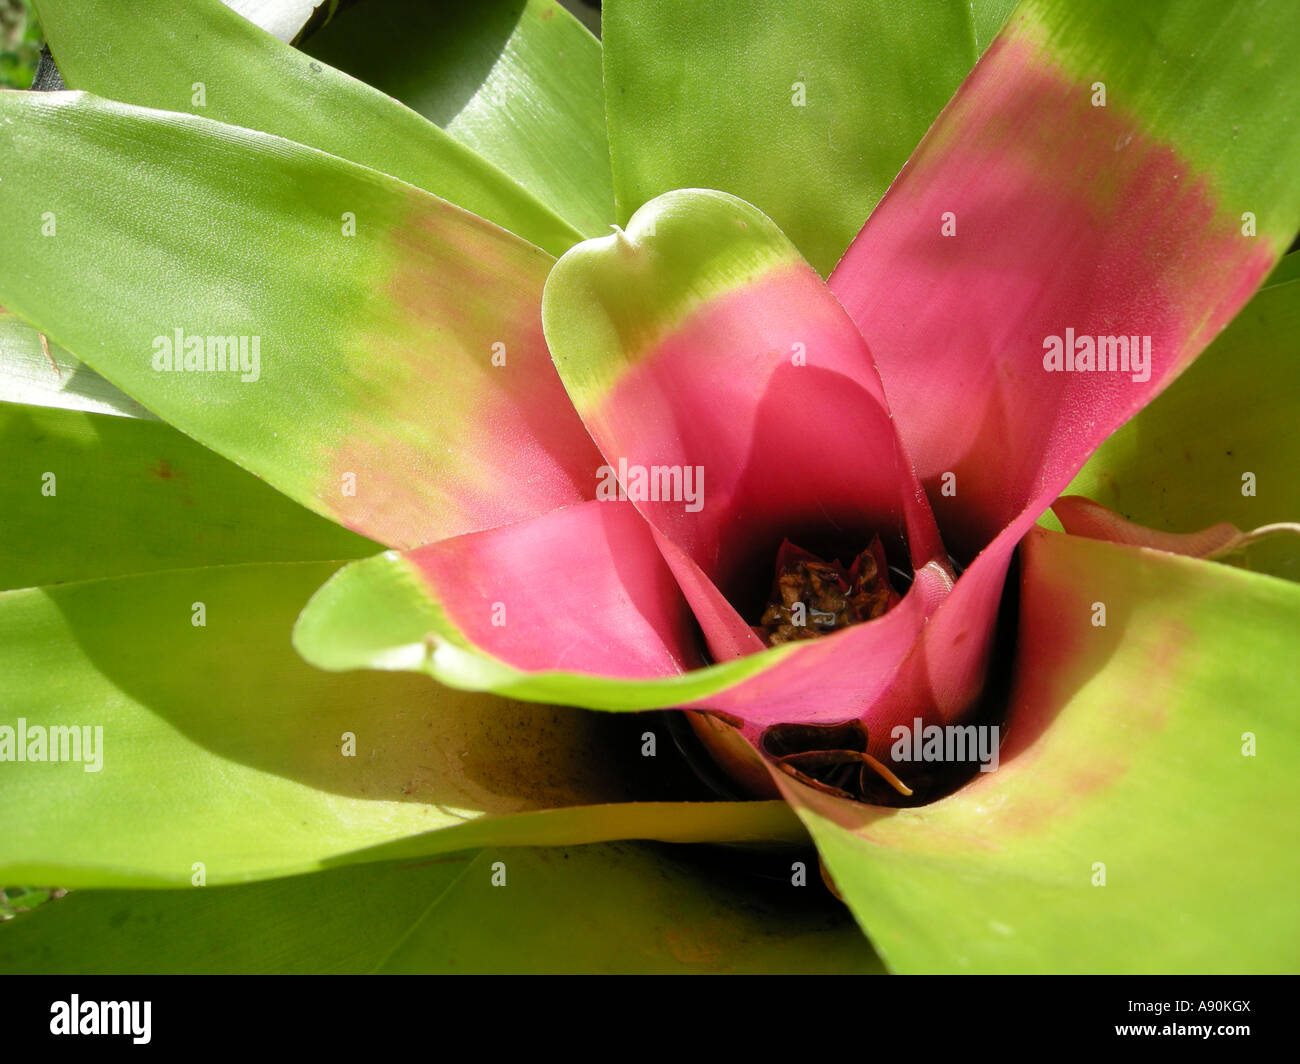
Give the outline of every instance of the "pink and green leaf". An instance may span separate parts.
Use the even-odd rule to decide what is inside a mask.
[[[215,0],[138,0],[127,19],[113,0],[38,0],[36,6],[43,31],[67,86],[138,106],[192,113],[226,123],[275,134],[384,172],[457,204],[558,255],[580,237],[579,232],[499,169],[426,119],[378,91],[295,50]]]
[[[454,688],[605,710],[659,709],[715,697],[803,649],[786,646],[704,668],[686,666],[697,650],[684,641],[685,605],[639,516],[624,505],[592,502],[522,524],[453,539],[405,554],[390,552],[346,566],[321,588],[304,609],[294,631],[294,644],[307,662],[329,670],[375,669],[425,672]],[[517,544],[530,541],[546,545],[548,553],[519,553]]]
[[[761,612],[777,550],[785,538],[811,548],[829,525],[860,551],[879,533],[894,563],[918,570],[946,555],[907,458],[901,451],[870,353],[822,281],[773,223],[753,207],[724,193],[690,190],[665,194],[640,210],[625,232],[586,242],[564,255],[547,280],[542,316],[552,357],[582,419],[626,493],[655,529],[718,658],[736,644],[741,614]],[[636,492],[630,472],[669,469],[681,473],[680,499]],[[722,613],[710,584],[737,610],[729,624],[714,623]]]
[[[1205,559],[1220,559],[1243,551],[1253,544],[1275,535],[1294,535],[1300,532],[1300,523],[1279,523],[1245,531],[1227,522],[1219,522],[1202,530],[1180,533],[1162,532],[1128,520],[1114,511],[1083,497],[1066,495],[1053,502],[1053,510],[1068,534]],[[1292,540],[1290,545],[1294,551],[1296,541]]]
[[[1215,337],[1263,280],[1300,225],[1300,190],[1289,177],[1300,163],[1300,127],[1288,120],[1300,73],[1290,60],[1300,28],[1282,8],[1249,10],[1210,2],[1151,6],[1116,2],[1088,5],[1032,0],[1021,7],[935,124],[833,274],[830,283],[872,347],[905,443],[931,498],[951,548],[968,560],[1026,507],[1040,513],[1101,441],[1154,397]],[[1150,362],[1122,371],[1049,371],[1050,338],[1068,344],[1073,337],[1150,337]],[[1133,38],[1154,38],[1157,46],[1134,52]],[[947,477],[955,477],[955,494],[939,490]]]
[[[1290,970],[1299,929],[1291,886],[1300,874],[1293,811],[1299,798],[1294,767],[1300,744],[1294,709],[1300,686],[1292,636],[1300,622],[1300,588],[1285,581],[1167,554],[1034,530],[1024,552],[1016,675],[998,765],[939,803],[903,811],[857,806],[786,784],[838,888],[893,971],[1126,972]]]
[[[548,554],[514,554],[503,545],[551,533],[559,514],[522,525],[451,540],[403,555],[391,552],[348,565],[325,584],[305,607],[294,632],[294,644],[307,662],[328,670],[372,669],[423,672],[454,688],[611,711],[634,711],[682,706],[713,710],[745,720],[752,739],[765,723],[792,719],[839,720],[866,713],[911,648],[918,631],[952,585],[937,565],[926,566],[902,603],[883,617],[818,641],[777,646],[706,667],[674,670],[695,648],[672,641],[681,623],[680,602],[657,630],[647,625],[651,616],[664,616],[662,602],[643,613],[622,582],[663,560],[637,557],[642,540],[570,536]],[[596,514],[619,504],[585,503]],[[676,589],[660,584],[656,594],[668,597]]]
[[[653,677],[678,675],[703,665],[689,608],[657,548],[649,526],[630,503],[591,501],[551,512],[530,521],[431,544],[407,555],[431,595],[442,603],[449,622],[475,645],[487,647],[514,667],[530,671],[567,671],[619,677]]]
[[[0,94],[0,134],[8,175],[0,190],[5,246],[22,267],[0,271],[0,300],[161,417],[305,505],[386,545],[405,547],[522,518],[591,496],[598,455],[569,404],[546,351],[538,308],[551,257],[484,221],[389,177],[303,146],[198,118],[143,110],[78,94]],[[252,371],[221,369],[212,341],[232,337],[261,352]],[[203,372],[165,368],[173,346]],[[56,236],[41,235],[52,218]]]
[[[306,659],[326,668],[398,668],[428,671],[450,685],[611,710],[687,705],[739,716],[751,731],[784,720],[839,720],[867,714],[953,582],[922,495],[900,451],[867,349],[822,283],[775,227],[753,208],[721,193],[687,192],[662,197],[639,213],[626,233],[583,244],[555,268],[542,311],[559,371],[611,469],[624,476],[619,464],[703,468],[701,503],[602,499],[542,518],[352,565],[337,576],[305,610],[295,636]],[[860,534],[862,548],[876,532],[898,540],[899,561],[917,571],[912,587],[895,610],[815,643],[766,650],[719,587],[739,597],[738,577],[749,576],[765,592],[780,539],[829,521]],[[667,581],[669,568],[699,621],[718,665],[695,670],[680,599]],[[653,572],[658,591],[628,590]],[[635,505],[654,527],[653,539],[631,511]]]
[[[725,193],[690,190],[663,195],[637,212],[627,231],[581,244],[562,257],[547,282],[542,314],[553,358],[578,411],[628,496],[647,519],[702,628],[715,660],[727,660],[762,647],[746,630],[761,613],[782,541],[818,548],[830,526],[855,553],[880,535],[894,563],[918,574],[902,605],[885,616],[801,651],[798,664],[780,665],[739,693],[706,703],[755,723],[855,717],[870,707],[951,585],[946,553],[909,463],[899,444],[869,350],[821,280],[774,224],[753,207]],[[629,470],[666,469],[694,474],[695,494],[687,498],[637,497]]]

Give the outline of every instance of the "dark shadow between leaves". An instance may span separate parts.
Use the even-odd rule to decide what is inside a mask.
[[[667,731],[645,715],[605,714],[453,691],[422,675],[368,671],[328,673],[302,662],[289,643],[292,626],[301,606],[338,565],[331,562],[274,566],[230,566],[52,588],[48,591],[82,652],[123,693],[218,757],[346,797],[418,803],[501,814],[579,804],[706,797],[675,754]],[[643,733],[657,731],[657,757],[642,757]],[[191,626],[194,602],[204,602],[206,626]],[[355,735],[355,756],[344,756],[345,734]]]
[[[524,0],[487,4],[412,4],[399,0],[369,0],[341,12],[300,44],[301,50],[404,103],[443,129],[478,92],[501,56],[526,6]]]

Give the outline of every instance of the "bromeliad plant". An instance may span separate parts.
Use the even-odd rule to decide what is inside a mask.
[[[2,610],[8,714],[31,726],[103,724],[103,767],[0,765],[0,877],[78,888],[269,882],[208,892],[77,892],[0,931],[6,967],[680,968],[870,969],[876,962],[852,931],[798,900],[805,869],[785,851],[759,851],[791,886],[780,899],[685,869],[679,856],[613,840],[796,842],[810,834],[834,887],[891,970],[1271,970],[1295,967],[1295,633],[1300,611],[1293,549],[1237,530],[1280,525],[1300,513],[1293,417],[1300,273],[1282,254],[1300,224],[1299,36],[1287,4],[1024,2],[938,4],[608,2],[601,44],[552,2],[493,3],[475,11],[368,0],[293,49],[213,1],[148,0],[125,19],[109,0],[40,0],[39,16],[71,93],[0,95],[3,341],[7,556]],[[658,720],[621,729],[618,711],[679,709],[745,801],[636,801],[660,757]],[[228,919],[276,937],[274,954],[181,953]],[[126,911],[153,945],[141,956],[116,937],[93,959],[69,946]],[[931,738],[992,736],[983,767],[929,760]],[[319,919],[349,885],[371,904]],[[1226,553],[1272,575],[1206,560]]]

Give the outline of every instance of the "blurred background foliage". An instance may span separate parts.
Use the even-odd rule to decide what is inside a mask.
[[[26,912],[47,901],[64,896],[67,892],[61,889],[49,888],[9,887],[0,889],[0,921],[11,919],[18,914]]]
[[[0,0],[0,87],[11,88],[26,88],[30,86],[39,57],[42,38],[33,8],[30,0]]]

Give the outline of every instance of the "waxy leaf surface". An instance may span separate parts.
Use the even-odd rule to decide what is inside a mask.
[[[405,547],[516,519],[592,496],[599,457],[566,399],[545,347],[538,308],[551,257],[488,223],[392,178],[290,142],[199,118],[144,110],[75,93],[0,93],[0,140],[8,176],[0,186],[0,228],[24,268],[0,274],[0,300],[170,423],[309,507],[386,545]],[[57,236],[41,235],[43,211],[57,218]]]

